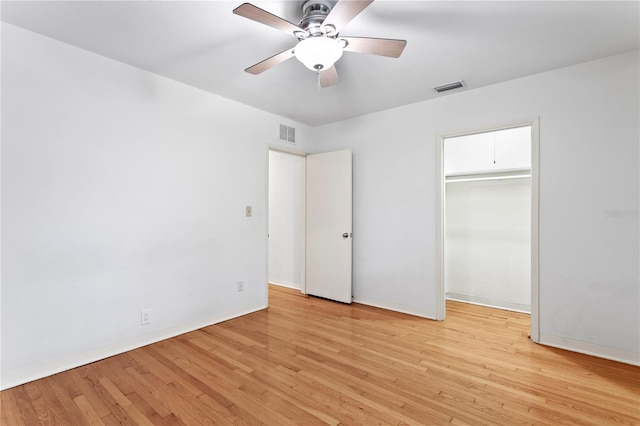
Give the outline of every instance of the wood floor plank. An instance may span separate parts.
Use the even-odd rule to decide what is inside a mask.
[[[55,418],[59,419],[61,424],[77,424],[82,417],[79,411],[63,387],[54,379],[48,377],[38,381],[39,388],[49,409],[55,414]]]
[[[69,424],[81,424],[83,419],[83,415],[73,401],[73,399],[76,394],[75,392],[68,393],[72,389],[65,385],[65,380],[62,376],[67,374],[61,372],[61,374],[48,377],[42,380],[51,388],[51,390],[56,396],[61,406],[61,412],[63,413]]]
[[[100,377],[100,382],[105,389],[118,405],[124,409],[124,410],[136,424],[146,426],[153,426],[153,423],[139,411],[121,390],[107,377]]]
[[[438,322],[359,304],[346,305],[303,295],[293,290],[270,286],[269,308],[1,392],[0,422],[9,426],[56,424],[89,425],[141,424],[190,426],[204,424],[245,425],[305,424],[352,425],[549,425],[640,425],[640,368],[534,344],[527,337],[530,322],[527,315],[456,302],[447,302],[447,321]]]
[[[2,421],[1,424],[14,425],[20,424],[22,420],[20,413],[20,408],[16,400],[15,392],[1,392],[0,395],[1,406],[0,413]]]
[[[331,406],[326,404],[317,398],[304,398],[296,387],[299,381],[292,380],[281,374],[282,370],[276,367],[277,372],[264,372],[257,370],[250,373],[253,378],[261,383],[269,386],[270,391],[277,395],[281,399],[289,401],[297,405],[311,415],[320,420],[325,424],[333,425],[337,425],[341,423],[340,417],[336,413]],[[295,374],[295,372],[289,371],[289,373]]]
[[[110,411],[96,391],[93,385],[81,375],[81,368],[77,368],[67,371],[68,375],[81,392],[81,396],[83,396],[98,416],[101,418],[110,414]],[[85,366],[85,368],[90,368],[90,364],[89,366]]]
[[[81,413],[83,421],[82,421],[77,424],[96,425],[105,425],[101,417],[97,412],[94,407],[89,401],[83,393],[73,398],[74,403],[78,408]]]
[[[163,417],[159,415],[157,411],[144,399],[135,392],[127,395],[127,397],[136,408],[155,426],[187,426],[171,413]]]
[[[24,387],[26,393],[29,397],[34,408],[37,414],[41,424],[61,424],[66,423],[66,415],[62,406],[57,397],[47,384],[46,379],[25,384]]]
[[[151,372],[147,373],[143,378],[152,386],[156,388],[158,397],[163,404],[183,423],[187,425],[195,425],[212,423],[209,418],[206,409],[197,397],[193,395],[193,392],[178,383],[172,382],[167,384],[157,377]],[[198,396],[203,394],[201,391]],[[185,383],[185,380],[180,381]]]
[[[162,403],[162,398],[157,387],[152,385],[133,367],[126,367],[124,371],[125,380],[128,380],[133,389],[135,394],[153,409],[156,414],[163,418],[171,415],[172,411],[167,406]]]

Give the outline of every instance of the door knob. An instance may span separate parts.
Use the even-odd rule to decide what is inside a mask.
[[[342,236],[344,238],[348,238],[349,236],[349,234],[347,233],[343,233]]]

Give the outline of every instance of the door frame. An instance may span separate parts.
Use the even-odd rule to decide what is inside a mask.
[[[270,164],[269,153],[272,151],[297,156],[303,158],[303,167],[301,179],[302,187],[304,192],[303,197],[302,215],[303,231],[301,234],[301,283],[300,290],[302,294],[306,294],[306,203],[306,158],[309,153],[292,148],[268,144],[266,154],[266,198],[265,202],[266,208],[266,225],[265,236],[266,270],[265,277],[266,275],[265,286],[267,287],[266,296],[266,305],[268,306],[269,265],[269,194],[270,184],[269,180],[270,170]]]
[[[444,234],[445,187],[444,168],[444,141],[449,138],[501,130],[519,127],[531,126],[531,297],[530,336],[532,341],[539,343],[540,306],[539,295],[539,120],[539,116],[530,119],[515,121],[482,128],[477,128],[454,132],[438,134],[436,144],[436,197],[437,201],[436,222],[437,268],[436,303],[436,320],[444,320],[446,316],[446,299],[444,281],[445,277]]]

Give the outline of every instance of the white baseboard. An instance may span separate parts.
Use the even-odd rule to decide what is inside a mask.
[[[156,331],[139,337],[70,356],[7,371],[2,374],[0,386],[0,391],[29,382],[97,361],[135,349],[205,327],[265,309],[266,306],[236,315],[225,317],[211,317],[194,320],[178,326]]]
[[[611,360],[633,365],[640,366],[640,353],[636,353],[587,342],[580,341],[564,337],[544,333],[540,332],[540,344],[567,350],[597,357]]]
[[[435,316],[429,316],[419,312],[409,309],[405,306],[386,303],[380,303],[364,299],[355,299],[354,297],[353,302],[374,307],[397,312],[419,317],[432,320],[435,320]]]
[[[301,286],[297,284],[294,283],[282,282],[269,281],[269,284],[278,286],[283,287],[289,288],[297,290],[301,290]]]
[[[454,293],[446,293],[447,300],[457,301],[482,306],[500,309],[529,314],[531,313],[531,306],[504,301],[485,298]]]

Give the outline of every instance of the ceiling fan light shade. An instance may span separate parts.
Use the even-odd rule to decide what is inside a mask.
[[[336,61],[340,59],[343,53],[344,43],[335,39],[322,36],[320,37],[311,37],[300,41],[294,49],[294,53],[297,59],[309,69],[317,72],[331,68]]]

